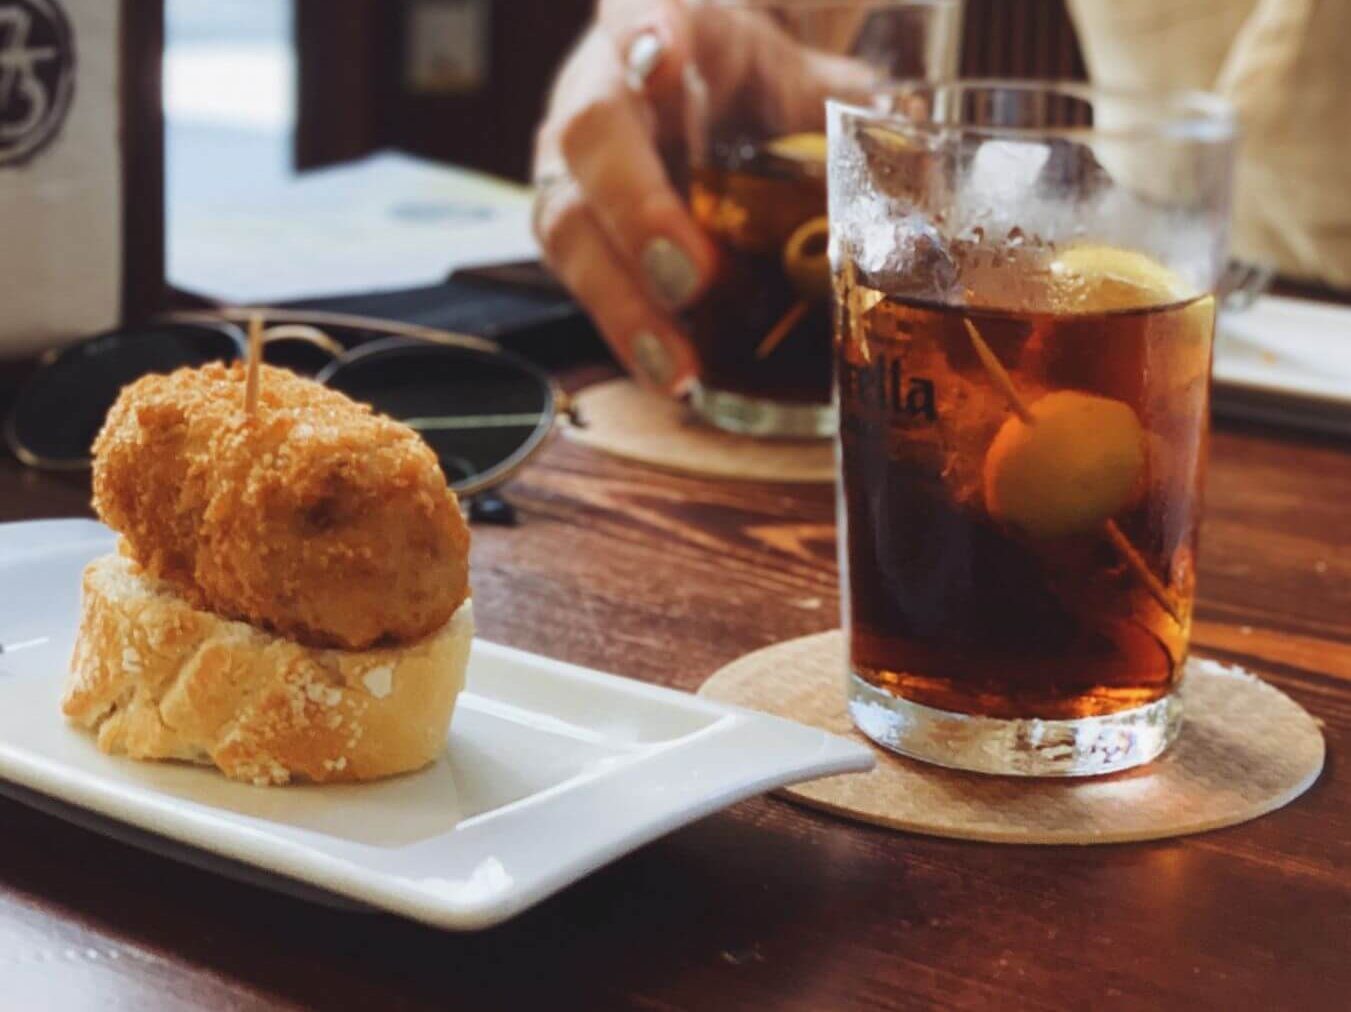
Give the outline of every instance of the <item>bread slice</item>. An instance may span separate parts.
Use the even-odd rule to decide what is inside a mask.
[[[118,554],[91,561],[84,574],[82,612],[62,711],[77,725],[96,731],[100,750],[139,759],[169,759],[216,765],[227,777],[260,785],[283,784],[298,779],[320,783],[362,781],[415,770],[442,754],[456,699],[463,686],[473,632],[471,604],[466,601],[443,627],[422,640],[395,648],[348,651],[310,648],[193,607]]]

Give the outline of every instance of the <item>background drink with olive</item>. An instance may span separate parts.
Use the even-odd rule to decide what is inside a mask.
[[[828,182],[836,298],[842,591],[849,644],[848,709],[864,733],[897,751],[952,767],[1014,775],[1078,777],[1147,763],[1170,745],[1183,726],[1178,688],[1186,663],[1195,588],[1197,537],[1208,423],[1215,284],[1224,261],[1235,131],[1229,106],[1211,96],[1102,94],[1089,87],[1028,82],[976,81],[898,85],[869,106],[830,105]]]
[[[760,146],[749,144],[730,146],[715,163],[693,169],[689,200],[695,218],[719,247],[719,269],[707,294],[687,315],[688,331],[699,358],[701,382],[707,389],[755,398],[825,408],[830,402],[830,276],[824,171],[824,134],[799,134]]]
[[[964,0],[687,0],[700,13],[702,29],[710,35],[733,29],[749,41],[734,59],[718,59],[718,48],[695,46],[684,94],[684,147],[688,162],[688,198],[693,216],[718,248],[718,264],[706,292],[682,319],[695,351],[699,374],[690,400],[696,413],[715,427],[752,436],[823,438],[835,434],[836,418],[831,399],[831,291],[825,167],[824,103],[828,97],[863,97],[887,80],[947,78],[956,71]]]

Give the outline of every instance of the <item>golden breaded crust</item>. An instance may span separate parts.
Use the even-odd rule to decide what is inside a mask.
[[[252,419],[244,413],[245,368],[215,364],[142,378],[123,390],[94,446],[94,506],[103,521],[123,535],[123,550],[153,576],[170,582],[190,603],[312,645],[361,650],[376,644],[413,641],[442,626],[468,596],[468,530],[433,452],[414,431],[309,380],[263,365],[258,410]]]
[[[126,558],[110,555],[94,560],[84,573],[82,611],[63,710],[75,723],[96,731],[100,750],[139,759],[171,759],[214,764],[230,778],[263,785],[299,779],[321,783],[368,780],[418,769],[442,754],[456,699],[463,686],[473,630],[471,605],[466,602],[443,627],[421,641],[404,647],[355,652],[313,649],[191,607],[168,584],[151,580]]]

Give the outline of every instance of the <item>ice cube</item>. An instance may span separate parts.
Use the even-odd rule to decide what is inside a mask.
[[[857,137],[858,147],[862,154],[869,187],[876,192],[908,206],[937,202],[936,188],[945,188],[947,174],[938,170],[935,161],[940,155],[923,145],[919,140],[880,125],[859,126]]]
[[[952,293],[959,276],[958,265],[942,233],[936,225],[921,214],[911,213],[895,217],[874,216],[859,223],[855,245],[857,266],[867,284],[890,295],[942,301]]]
[[[1051,149],[1044,143],[1004,140],[987,140],[979,146],[960,184],[959,198],[969,219],[987,215],[992,217],[1019,213],[1036,191],[1038,182],[1051,154]]]
[[[1080,201],[1096,196],[1112,184],[1112,176],[1101,164],[1090,146],[1057,138],[1051,140],[1047,149],[1047,156],[1036,181],[1038,193],[1045,198],[1067,198]]]

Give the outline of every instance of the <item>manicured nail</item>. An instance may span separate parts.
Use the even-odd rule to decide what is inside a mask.
[[[698,289],[700,279],[694,263],[684,251],[672,241],[664,237],[657,237],[648,242],[641,254],[641,263],[654,293],[664,306],[673,309],[685,305],[694,295]]]
[[[626,68],[626,81],[629,87],[636,91],[642,91],[648,79],[661,61],[665,53],[665,45],[660,36],[654,31],[648,30],[637,35],[630,44],[625,60]]]
[[[675,362],[671,353],[660,339],[650,332],[644,331],[636,335],[631,344],[632,357],[635,368],[651,384],[663,389],[669,388],[675,376]]]

